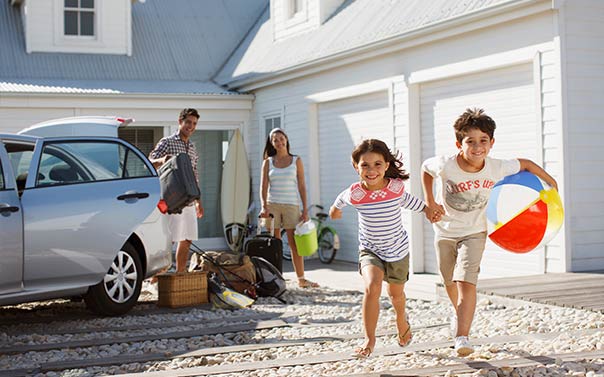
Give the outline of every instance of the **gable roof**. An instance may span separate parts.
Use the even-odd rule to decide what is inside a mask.
[[[9,1],[0,2],[0,43],[2,50],[0,57],[0,92],[48,92],[75,93],[79,92],[132,93],[224,94],[229,92],[210,81],[254,24],[267,6],[269,0],[147,0],[132,3],[132,55],[81,54],[67,53],[27,53],[19,7],[11,6]]]
[[[268,78],[296,67],[326,60],[351,51],[367,48],[415,33],[427,28],[489,9],[516,3],[527,3],[534,0],[434,0],[428,1],[418,0],[346,0],[326,22],[318,28],[278,41],[273,40],[272,27],[268,9],[215,78],[217,83],[236,88],[257,80]]]

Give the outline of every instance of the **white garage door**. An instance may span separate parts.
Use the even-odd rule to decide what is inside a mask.
[[[541,136],[537,122],[535,98],[535,89],[532,74],[532,65],[527,64],[423,84],[420,88],[421,98],[421,123],[422,159],[437,155],[456,153],[453,125],[455,119],[469,107],[483,108],[496,122],[495,143],[489,156],[503,158],[524,157],[539,163],[541,153],[539,140]],[[520,255],[505,251],[488,241],[481,268],[481,277],[510,276],[543,273],[543,249]],[[433,228],[426,222],[424,226],[424,260],[426,272],[438,273],[433,242]]]
[[[393,148],[393,126],[387,91],[384,91],[346,99],[319,104],[319,144],[320,192],[322,203],[327,208],[331,205],[340,192],[359,179],[351,164],[351,153],[355,145],[364,139],[375,138],[386,142],[389,147]],[[341,220],[332,223],[337,230],[341,240],[341,247],[336,257],[338,259],[352,261],[358,261],[358,251],[357,214],[355,209],[346,206]]]

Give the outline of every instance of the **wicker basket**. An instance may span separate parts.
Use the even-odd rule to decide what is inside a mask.
[[[196,305],[208,302],[207,277],[207,273],[200,271],[192,272],[165,274],[158,275],[158,290],[159,297],[158,302],[158,306],[175,308],[179,307]]]

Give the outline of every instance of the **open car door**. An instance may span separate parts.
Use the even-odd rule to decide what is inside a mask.
[[[23,212],[21,208],[14,175],[4,144],[0,140],[0,254],[2,257],[2,263],[0,263],[0,295],[22,291],[23,266],[23,237],[22,220]]]

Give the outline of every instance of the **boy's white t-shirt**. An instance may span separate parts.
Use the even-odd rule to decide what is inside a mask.
[[[433,177],[436,184],[435,201],[444,206],[446,213],[439,222],[433,224],[436,234],[443,237],[450,237],[454,238],[487,231],[486,210],[490,192],[495,183],[507,176],[519,172],[520,168],[520,163],[518,159],[498,159],[487,157],[483,169],[477,172],[466,172],[459,167],[456,154],[451,156],[437,156],[426,160],[422,165],[422,169]]]

